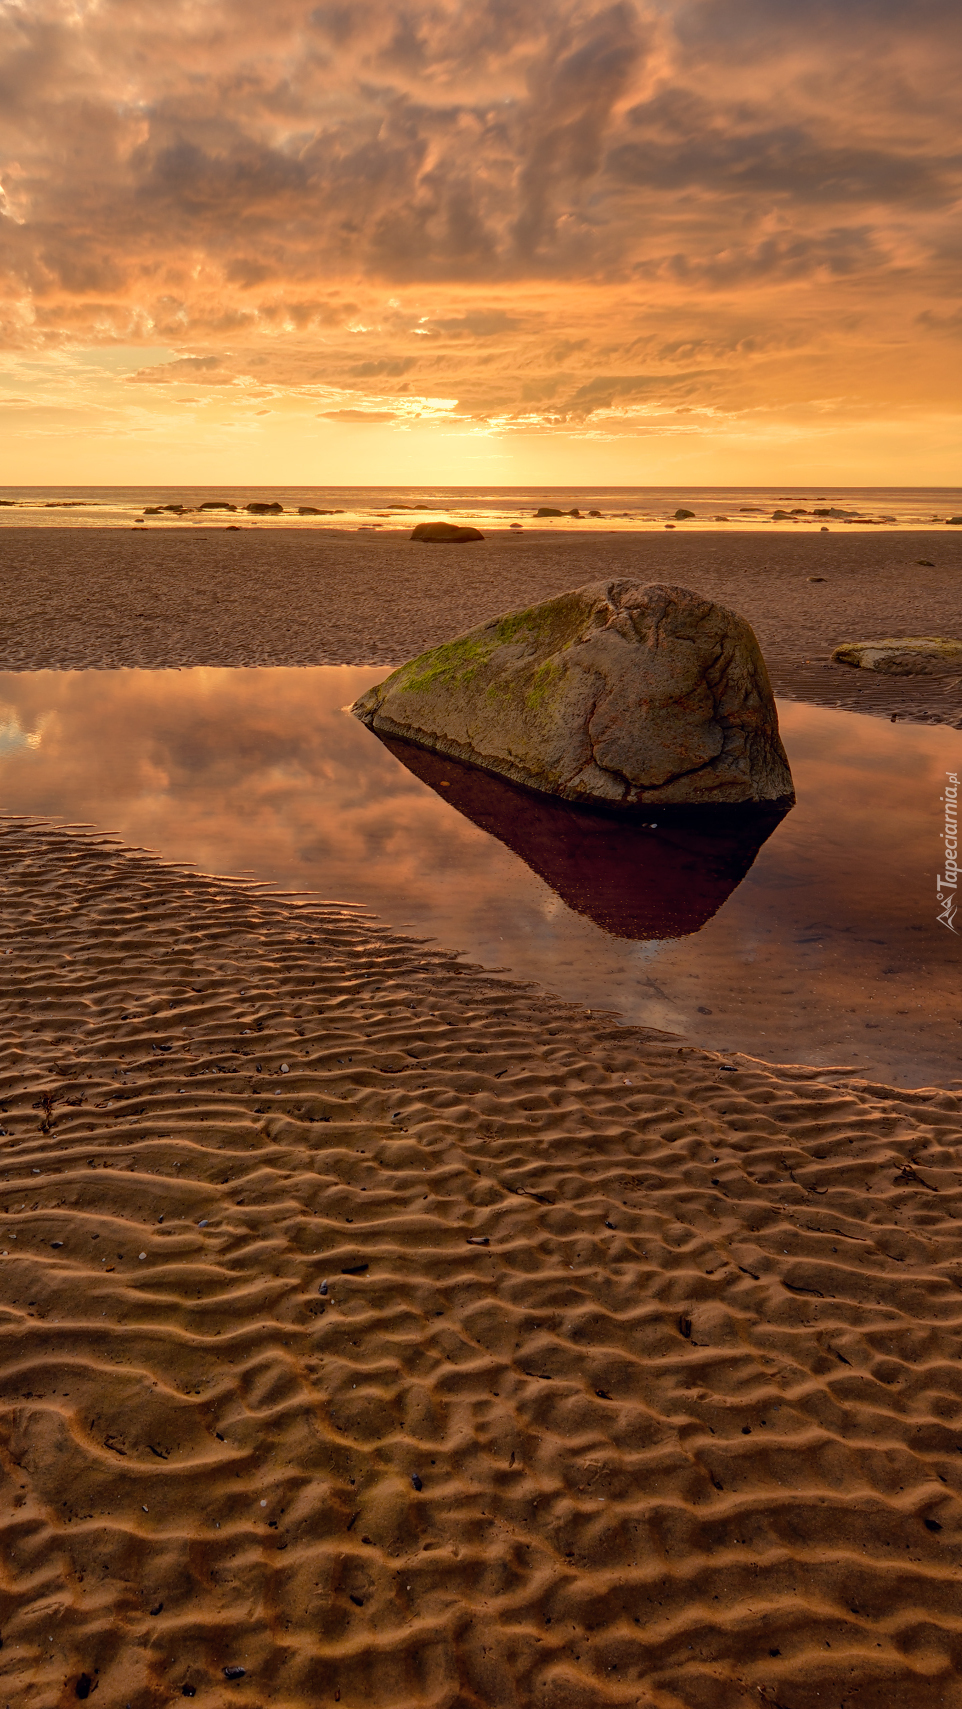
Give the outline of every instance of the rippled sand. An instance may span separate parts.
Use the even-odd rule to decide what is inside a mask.
[[[746,1709],[934,1708],[962,1703],[960,1346],[962,1271],[959,1095],[886,1090],[845,1075],[712,1057],[497,980],[335,905],[311,908],[167,867],[88,832],[0,821],[0,1277],[2,1505],[0,1703],[48,1707],[96,1693],[100,1705],[150,1709],[188,1695],[207,1705],[593,1709]]]

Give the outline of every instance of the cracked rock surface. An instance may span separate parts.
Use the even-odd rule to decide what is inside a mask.
[[[749,624],[730,610],[684,588],[620,580],[591,584],[481,625],[407,663],[358,701],[354,713],[378,733],[401,737],[564,799],[611,805],[760,802],[793,799],[792,777],[779,736],[773,693],[759,645]]]

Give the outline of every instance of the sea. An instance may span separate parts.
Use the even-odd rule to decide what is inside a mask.
[[[661,529],[762,531],[859,529],[928,530],[962,527],[962,488],[878,487],[576,487],[200,486],[0,487],[0,527],[140,528],[160,529],[250,527],[399,531],[420,520],[445,519],[496,529],[518,528],[556,531],[601,532]],[[278,506],[270,512],[249,507]]]

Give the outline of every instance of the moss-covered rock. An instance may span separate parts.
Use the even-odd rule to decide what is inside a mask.
[[[750,626],[735,614],[685,589],[620,581],[588,586],[493,620],[408,662],[358,701],[353,710],[372,729],[456,757],[546,793],[577,801],[631,806],[647,803],[784,801],[793,797],[791,774],[779,737],[773,696],[761,652]]]
[[[894,676],[935,675],[962,668],[962,640],[943,637],[903,637],[861,642],[845,642],[836,647],[831,656],[831,661]]]

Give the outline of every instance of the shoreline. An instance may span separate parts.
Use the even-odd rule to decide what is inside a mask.
[[[1,1518],[0,1681],[11,1704],[85,1697],[155,1709],[183,1695],[226,1709],[239,1683],[253,1709],[338,1701],[347,1709],[517,1704],[520,1709],[740,1709],[745,1702],[947,1705],[961,1673],[962,1485],[957,1426],[962,1086],[901,1089],[865,1079],[849,1064],[815,1068],[702,1049],[484,970],[338,903],[295,904],[256,885],[177,868],[89,829],[0,816],[0,1433],[11,1495]],[[37,531],[0,560],[4,670],[334,663],[367,646],[390,663],[486,615],[588,579],[585,557],[516,542],[478,557],[373,541],[323,554],[233,533],[215,554],[195,536],[160,550],[127,534]],[[818,569],[802,553],[778,570],[751,552],[702,563],[696,585],[755,616],[774,680],[823,705],[838,705],[837,676],[798,674],[839,618],[902,609],[941,621],[955,605],[955,560],[909,590],[897,555],[865,585],[867,558],[850,535]],[[611,550],[589,573],[681,579],[694,560],[671,537],[658,555]],[[949,702],[898,687],[907,715],[948,720]]]

